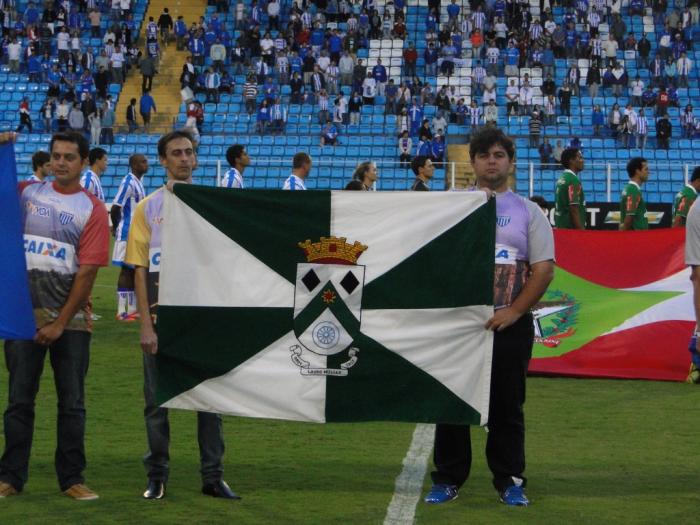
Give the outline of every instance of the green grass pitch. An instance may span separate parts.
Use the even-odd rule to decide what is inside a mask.
[[[226,417],[225,424],[226,445],[225,480],[245,498],[237,503],[201,496],[194,413],[172,411],[171,476],[165,501],[145,501],[141,497],[146,481],[141,459],[146,447],[142,411],[142,375],[137,325],[114,322],[116,268],[101,270],[93,295],[96,313],[103,317],[95,325],[87,385],[87,484],[102,496],[95,502],[74,502],[59,493],[52,464],[55,441],[55,396],[50,366],[47,362],[37,405],[37,416],[29,482],[20,496],[0,500],[0,524],[66,523],[193,524],[371,524],[382,523],[415,426],[389,423],[318,425]],[[420,524],[697,523],[700,434],[700,388],[692,385],[654,382],[531,378],[528,384],[527,443],[530,508],[508,508],[498,503],[483,457],[484,430],[474,429],[475,462],[471,477],[455,502],[439,507],[418,503],[415,521]],[[3,411],[6,403],[7,372],[0,368],[0,388]],[[431,483],[426,475],[424,490]]]

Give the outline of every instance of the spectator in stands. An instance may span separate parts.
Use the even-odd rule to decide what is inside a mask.
[[[126,111],[126,119],[129,129],[129,134],[134,132],[138,129],[137,118],[137,108],[136,104],[137,102],[136,98],[131,98],[129,106],[127,106]]]
[[[362,84],[362,88],[363,104],[368,105],[374,105],[374,100],[376,95],[377,83],[373,76],[372,72],[368,71],[367,75]]]
[[[334,146],[337,144],[338,136],[338,131],[335,125],[329,120],[325,124],[325,125],[321,131],[320,146],[330,145]]]
[[[303,96],[305,87],[302,79],[299,72],[294,72],[291,80],[290,81],[290,100],[292,104],[300,104]],[[244,84],[244,93],[246,88]]]
[[[206,102],[210,102],[219,103],[219,90],[221,83],[221,76],[213,67],[209,67],[206,77]]]
[[[612,74],[614,78],[612,86],[613,90],[613,95],[617,97],[622,96],[623,88],[627,87],[628,83],[628,76],[624,68],[620,62],[616,62],[612,70]]]
[[[432,141],[431,148],[431,154],[433,161],[437,167],[442,167],[443,165],[446,148],[442,129],[438,129]]]
[[[256,132],[262,135],[266,133],[270,124],[270,110],[267,99],[263,99],[257,112],[256,127]]]
[[[21,101],[18,108],[20,122],[15,132],[20,132],[27,126],[29,133],[32,133],[33,128],[30,111],[29,98],[25,96]]]
[[[579,85],[581,77],[581,73],[576,61],[571,61],[571,64],[567,72],[567,77],[566,77],[571,88],[572,96],[579,97]]]
[[[375,81],[376,89],[376,94],[380,96],[384,96],[385,86],[388,78],[386,68],[382,63],[381,58],[377,58],[377,63],[372,70],[372,75]]]
[[[142,77],[142,93],[149,89],[149,92],[152,88],[152,84],[153,78],[155,74],[155,64],[153,58],[145,54],[141,59],[139,63],[139,67]]]
[[[637,117],[635,135],[637,147],[643,151],[645,149],[647,140],[648,132],[648,120],[646,116],[643,108],[641,108]]]
[[[664,66],[664,84],[666,87],[670,86],[677,87],[677,76],[678,72],[677,70],[676,63],[672,57],[668,57]]]
[[[540,114],[540,110],[534,109],[530,115],[528,124],[529,138],[529,147],[535,149],[539,148],[542,123]]]
[[[350,125],[359,125],[360,121],[360,115],[363,104],[363,100],[359,93],[355,91],[349,102],[348,109],[349,107],[350,121]]]
[[[433,43],[431,42],[425,50],[424,53],[425,68],[425,72],[426,76],[431,77],[435,77],[437,73],[438,52],[435,48]]]
[[[670,140],[672,136],[672,126],[669,119],[667,114],[665,112],[657,119],[656,124],[657,148],[662,149],[668,150],[670,146]]]
[[[444,111],[438,110],[436,114],[433,118],[431,122],[431,126],[433,130],[443,130],[443,131],[447,129],[448,123],[444,115]]]
[[[611,109],[608,115],[608,125],[611,131],[612,137],[617,140],[619,133],[623,115],[617,103],[615,103]]]
[[[394,84],[394,79],[390,79],[385,89],[385,115],[393,114],[392,115],[397,114],[397,105],[398,87]]]
[[[687,53],[683,52],[680,56],[676,63],[676,67],[678,76],[678,86],[684,88],[688,88],[688,78],[693,66],[692,61],[687,57]]]
[[[411,139],[407,130],[402,132],[402,133],[398,141],[399,159],[402,168],[407,168],[412,158],[411,151],[412,153],[413,143]]]
[[[670,103],[670,99],[665,87],[662,86],[660,89],[656,99],[656,117],[667,114],[667,109]]]
[[[498,118],[498,109],[496,105],[494,100],[491,100],[484,109],[484,120],[486,125],[496,126]]]
[[[52,133],[52,125],[56,110],[56,106],[55,99],[51,97],[47,97],[40,109],[40,114],[43,121],[45,133]]]
[[[681,130],[681,138],[691,138],[693,134],[695,119],[693,112],[693,107],[691,104],[687,104],[680,116]]]
[[[509,78],[509,84],[506,89],[505,93],[507,116],[513,116],[519,114],[518,104],[520,96],[520,91],[516,83],[516,78]]]
[[[570,112],[571,90],[569,86],[568,81],[565,80],[562,86],[558,92],[558,96],[560,108],[560,114],[566,116],[570,116]]]
[[[591,123],[593,127],[594,136],[600,136],[600,129],[605,126],[605,115],[601,109],[600,105],[596,104],[592,112],[591,119]]]
[[[87,118],[90,131],[90,141],[91,145],[96,146],[100,144],[102,129],[101,115],[100,111],[96,109],[96,110],[90,113]]]
[[[254,75],[248,75],[245,83],[243,87],[243,94],[245,101],[246,112],[250,115],[255,112],[257,104],[257,98],[258,90]]]
[[[110,105],[106,103],[103,103],[101,109],[101,135],[100,143],[105,144],[112,145],[114,142],[113,130],[115,119],[114,111]]]
[[[72,107],[68,115],[68,124],[71,130],[72,131],[78,133],[82,136],[84,136],[85,120],[83,113],[78,102],[74,102]]]
[[[409,42],[408,46],[403,52],[403,65],[404,77],[410,78],[416,75],[416,66],[418,54],[413,42]]]
[[[588,97],[594,98],[598,96],[598,88],[601,82],[600,79],[600,70],[596,67],[589,67],[586,76],[586,86],[588,86]]]
[[[329,103],[329,99],[327,94],[325,90],[321,89],[317,97],[317,104],[319,109],[318,118],[319,124],[324,125],[329,119],[329,110],[330,112]]]
[[[496,100],[497,93],[496,92],[496,78],[491,75],[487,75],[484,79],[483,85],[483,89],[482,102],[484,105],[488,104],[490,100]]]
[[[544,137],[542,143],[539,147],[538,150],[540,157],[541,169],[548,169],[552,167],[551,165],[553,160],[552,155],[553,149],[547,137]]]
[[[156,105],[154,100],[150,94],[150,90],[145,90],[142,95],[139,102],[139,111],[142,118],[145,132],[148,133],[150,132],[151,113],[156,113],[157,111]]]

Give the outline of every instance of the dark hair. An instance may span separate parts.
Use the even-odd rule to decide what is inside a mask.
[[[227,161],[231,167],[235,167],[235,162],[242,154],[245,150],[245,146],[238,144],[234,144],[227,149],[226,153],[226,157]]]
[[[570,147],[564,150],[561,155],[561,164],[563,167],[568,169],[571,161],[575,159],[578,154],[580,150],[578,148]]]
[[[305,152],[299,152],[294,155],[293,160],[293,169],[298,169],[302,167],[306,164],[311,163],[311,157]]]
[[[549,208],[549,204],[546,199],[542,196],[537,195],[533,195],[529,200],[532,202],[536,203],[539,207],[548,210]]]
[[[53,147],[54,143],[59,141],[64,142],[70,142],[77,145],[80,156],[82,160],[88,158],[90,148],[87,140],[82,134],[70,131],[66,132],[61,132],[53,134],[50,144],[50,151],[53,151]]]
[[[363,181],[365,175],[373,165],[373,161],[363,161],[357,166],[353,174],[353,180]]]
[[[134,153],[136,154],[132,154],[129,158],[129,167],[132,168],[137,160],[142,157],[145,158],[144,154],[138,153]]]
[[[493,145],[499,145],[504,148],[510,160],[513,160],[515,156],[515,146],[513,141],[501,129],[490,127],[485,127],[473,134],[472,134],[469,145],[469,154],[472,161],[479,153],[487,153]]]
[[[167,144],[172,141],[176,139],[183,138],[188,140],[194,145],[195,142],[191,133],[185,130],[174,130],[162,136],[159,140],[157,144],[157,150],[160,158],[166,158],[167,148]]]
[[[700,179],[700,166],[694,169],[690,178],[690,182],[693,182],[699,179]]]
[[[42,150],[38,150],[32,157],[32,163],[33,171],[35,171],[45,164],[45,163],[50,162],[50,154]]]
[[[642,157],[635,157],[630,159],[626,167],[629,179],[633,178],[637,170],[642,169],[643,165],[648,161]]]
[[[420,168],[424,167],[429,157],[423,155],[419,155],[414,157],[411,163],[411,169],[417,177]]]
[[[101,159],[107,155],[107,151],[105,149],[98,147],[90,149],[88,158],[90,166],[97,161]]]

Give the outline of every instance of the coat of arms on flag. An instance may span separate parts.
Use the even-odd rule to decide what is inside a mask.
[[[356,264],[358,257],[368,248],[357,241],[352,245],[348,244],[345,238],[322,237],[319,242],[313,243],[309,240],[299,244],[309,262],[298,264],[295,291],[294,316],[294,332],[301,346],[297,344],[291,346],[292,360],[301,370],[302,375],[322,374],[340,376],[346,376],[349,369],[357,363],[359,349],[351,346],[359,334],[361,319],[361,303],[365,268]],[[304,349],[319,356],[335,355],[348,350],[348,359],[337,368],[314,367],[304,357]]]
[[[289,192],[265,190],[237,191],[180,184],[165,196],[158,310],[157,398],[164,406],[244,416],[322,422],[382,420],[485,424],[488,414],[492,334],[484,325],[493,313],[493,295],[496,207],[482,192],[420,194],[413,192],[361,195],[357,192],[327,191]]]

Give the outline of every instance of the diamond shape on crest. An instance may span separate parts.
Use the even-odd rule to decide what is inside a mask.
[[[341,285],[345,290],[350,295],[357,287],[360,284],[358,280],[352,272],[348,272],[344,278],[340,282]]]
[[[307,272],[301,280],[307,288],[309,292],[313,291],[317,287],[320,282],[320,280],[315,271],[312,269]]]

